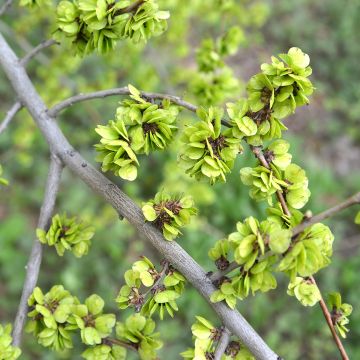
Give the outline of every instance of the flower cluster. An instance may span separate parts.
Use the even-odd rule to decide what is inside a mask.
[[[126,180],[133,181],[137,176],[137,167],[139,164],[136,154],[144,154],[148,155],[151,151],[164,150],[173,139],[173,133],[177,128],[174,124],[178,114],[178,108],[170,103],[168,100],[164,100],[160,105],[144,100],[137,89],[129,85],[130,95],[131,99],[122,101],[116,111],[116,120],[110,120],[107,126],[98,125],[95,130],[101,137],[100,143],[95,146],[98,153],[96,160],[102,163],[102,170],[106,172],[110,170],[116,175]]]
[[[90,241],[94,234],[94,228],[83,221],[78,221],[76,217],[68,218],[65,213],[61,215],[57,214],[52,218],[51,226],[47,232],[42,229],[37,229],[36,233],[38,238],[41,243],[46,244],[50,246],[54,246],[59,256],[63,256],[65,250],[70,250],[77,258],[87,254],[91,243]]]
[[[71,295],[69,291],[65,290],[60,284],[52,287],[48,293],[44,294],[43,293],[40,288],[36,287],[28,300],[30,311],[28,315],[31,319],[27,327],[27,331],[32,333],[36,336],[39,343],[40,344],[45,347],[49,347],[56,351],[62,351],[73,347],[71,333],[74,328],[68,321],[69,318],[72,312],[72,306],[79,301]]]
[[[100,0],[78,0],[68,1],[66,0],[59,3],[56,10],[57,24],[58,28],[54,36],[61,41],[65,40],[71,43],[79,55],[90,53],[96,50],[100,53],[106,53],[113,50],[117,41],[121,39],[130,38],[135,42],[144,41],[148,40],[151,36],[158,36],[166,30],[167,26],[166,20],[170,17],[168,11],[160,11],[156,0],[128,1]]]
[[[8,324],[4,326],[0,324],[0,359],[5,360],[16,360],[21,354],[21,350],[18,348],[11,345],[12,341],[12,337],[11,334],[12,328],[11,324]]]
[[[244,137],[249,144],[257,146],[262,145],[263,141],[281,137],[282,130],[286,130],[285,126],[280,120],[294,112],[297,107],[308,103],[308,96],[312,94],[313,88],[311,81],[308,79],[312,71],[309,65],[310,60],[308,55],[303,53],[300,49],[294,47],[289,50],[287,54],[280,54],[278,58],[272,57],[272,64],[263,64],[261,67],[262,72],[253,76],[250,80],[247,87],[248,97],[240,100],[236,103],[227,104],[228,114],[232,122],[234,135],[240,138]]]
[[[0,185],[8,185],[8,181],[5,179],[1,177],[1,176],[3,172],[2,166],[0,164]]]
[[[185,197],[171,195],[163,192],[160,192],[156,194],[154,199],[143,204],[142,211],[146,220],[153,223],[157,228],[161,230],[166,240],[171,241],[181,234],[180,228],[189,223],[191,215],[196,215],[197,211],[194,205],[192,197],[188,196],[183,196]]]
[[[223,114],[222,109],[211,107],[206,111],[202,108],[197,111],[200,121],[193,125],[186,128],[181,139],[184,144],[184,149],[180,157],[180,164],[190,176],[194,176],[197,179],[209,178],[211,184],[213,184],[218,180],[226,181],[226,174],[230,173],[237,155],[242,152],[240,141],[232,136],[230,129],[221,132],[221,122]]]
[[[163,345],[159,338],[159,333],[154,333],[155,327],[155,322],[151,319],[143,316],[139,314],[134,314],[127,318],[124,324],[119,322],[116,325],[116,335],[117,339],[129,342],[135,345],[141,360],[154,360],[158,359],[157,357],[156,350],[160,349]]]
[[[150,260],[143,256],[142,259],[134,263],[131,270],[126,271],[124,276],[126,284],[122,286],[116,299],[120,309],[124,309],[128,307],[134,307],[137,312],[141,311],[142,315],[151,316],[157,311],[161,320],[163,319],[166,311],[172,317],[178,309],[176,302],[184,290],[185,282],[185,278],[171,266],[164,262],[163,268],[159,273]]]
[[[329,265],[332,252],[332,246],[334,237],[329,228],[320,222],[305,229],[297,238],[286,253],[286,254],[279,264],[278,270],[288,273],[291,279],[295,279],[297,274],[304,277],[311,276],[321,269]]]
[[[228,239],[218,241],[215,245],[209,252],[209,257],[214,260],[216,265],[219,270],[226,270],[230,264],[230,254],[234,256],[234,261],[239,265],[236,274],[230,277],[224,276],[215,282],[218,288],[212,295],[210,300],[214,302],[225,301],[229,307],[234,308],[236,304],[236,298],[243,299],[249,295],[250,290],[254,293],[259,290],[265,292],[275,288],[277,284],[273,273],[273,266],[278,259],[277,254],[284,254],[289,248],[291,241],[291,231],[282,227],[279,223],[266,220],[260,223],[257,219],[250,217],[243,222],[237,222],[237,231],[229,235]]]
[[[301,303],[302,305],[307,306],[313,306],[321,300],[321,295],[317,285],[313,283],[310,279],[305,279],[301,277],[296,277],[293,281],[289,283],[288,289],[287,293],[291,296],[295,296]]]
[[[102,298],[95,294],[88,297],[83,304],[60,285],[52,286],[48,293],[44,294],[37,286],[28,300],[30,310],[28,315],[31,319],[26,329],[35,335],[42,346],[51,348],[56,351],[62,351],[73,347],[72,336],[78,330],[82,342],[88,348],[82,353],[82,357],[88,360],[124,360],[126,356],[126,348],[132,348],[137,351],[142,360],[156,360],[156,350],[162,346],[158,333],[154,333],[155,325],[154,321],[139,314],[132,315],[126,319],[125,323],[117,322],[114,314],[103,314],[104,302]],[[9,335],[11,328],[7,327],[3,330],[0,325],[0,350],[4,343],[4,354],[9,355],[5,359],[14,360],[20,355],[20,350],[10,347],[11,339]],[[111,336],[115,328],[115,338]]]
[[[206,360],[214,358],[215,350],[223,330],[222,328],[217,328],[208,320],[200,316],[196,316],[196,321],[191,328],[194,340],[194,348],[190,348],[180,354],[185,359],[193,359]],[[239,341],[230,341],[226,348],[224,353],[221,358],[223,360],[254,360],[255,358],[251,354],[248,349],[243,346]]]
[[[350,330],[346,327],[349,322],[348,316],[350,316],[352,312],[352,307],[350,304],[342,303],[342,299],[340,294],[335,292],[328,295],[328,303],[331,310],[331,316],[332,322],[342,337],[346,339],[346,333]]]
[[[116,320],[114,314],[103,314],[104,302],[100,296],[93,294],[85,300],[85,304],[74,304],[72,307],[72,313],[68,321],[70,326],[80,330],[82,342],[87,345],[92,345],[101,344],[103,339],[110,335],[115,324]]]
[[[243,183],[250,187],[249,193],[250,197],[258,201],[267,200],[269,204],[272,204],[272,196],[278,191],[283,192],[289,206],[294,209],[301,209],[308,201],[311,193],[308,187],[308,179],[303,169],[295,164],[289,163],[291,158],[286,152],[282,153],[284,150],[283,144],[276,143],[272,148],[271,144],[265,154],[270,162],[270,169],[260,164],[253,168],[249,167],[245,167],[240,170],[240,176]]]

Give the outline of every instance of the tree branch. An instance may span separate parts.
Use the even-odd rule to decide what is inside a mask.
[[[360,192],[358,192],[350,197],[344,201],[338,204],[333,207],[326,210],[316,215],[311,217],[292,229],[293,235],[294,236],[296,236],[306,229],[308,227],[323,220],[332,216],[345,209],[354,205],[360,204]]]
[[[90,100],[108,97],[110,96],[129,95],[131,94],[127,86],[125,87],[117,88],[105,90],[84,94],[79,94],[69,98],[55,105],[50,109],[48,113],[50,117],[56,117],[58,113],[71,106],[77,103],[85,101]],[[173,103],[189,110],[196,113],[197,106],[187,102],[176,96],[166,94],[147,92],[141,91],[141,95],[144,99],[149,100],[159,100],[168,99]]]
[[[35,239],[26,267],[26,275],[21,297],[14,325],[13,334],[13,346],[20,346],[22,339],[22,333],[27,315],[28,307],[27,301],[37,283],[42,257],[42,246],[38,239]],[[47,230],[54,210],[56,198],[60,182],[60,179],[63,167],[59,158],[53,155],[52,154],[48,175],[43,202],[40,212],[38,223],[38,227]]]
[[[338,348],[340,353],[343,360],[349,360],[349,359],[344,348],[342,343],[336,331],[332,322],[331,315],[322,296],[320,291],[320,295],[321,297],[319,303],[324,316],[330,330],[332,334],[334,340]],[[318,287],[314,278],[315,277],[310,277],[311,282]]]
[[[221,360],[221,358],[225,351],[229,343],[231,337],[231,333],[225,327],[222,332],[221,336],[217,345],[214,356],[214,360]]]
[[[200,266],[178,243],[166,241],[159,230],[149,223],[145,221],[141,209],[113,183],[94,168],[73,149],[54,120],[49,115],[46,107],[18,59],[0,33],[0,62],[7,76],[20,99],[27,108],[40,129],[49,145],[52,152],[60,157],[62,161],[92,189],[101,196],[116,209],[119,214],[125,218],[142,233],[151,244],[178,270],[184,275],[187,279],[209,303],[225,326],[244,343],[258,360],[274,360],[278,357],[248,323],[237,310],[232,310],[224,303],[211,303],[210,298],[211,294],[216,290],[205,272]]]
[[[8,9],[12,4],[13,0],[6,0],[4,4],[0,7],[0,16],[2,16]]]
[[[24,66],[26,66],[30,60],[38,54],[43,50],[55,44],[59,44],[58,42],[52,39],[50,39],[45,41],[44,41],[35,47],[30,51],[20,60],[20,64]]]
[[[15,102],[11,108],[7,113],[3,121],[0,125],[0,134],[3,133],[9,124],[10,123],[17,113],[19,111],[22,109],[22,104],[18,101],[16,102]]]

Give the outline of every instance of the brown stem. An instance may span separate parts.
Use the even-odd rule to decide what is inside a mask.
[[[127,13],[135,13],[140,6],[146,1],[144,0],[139,0],[135,2],[127,7],[118,10],[114,13],[114,17],[115,16],[121,15]]]
[[[262,151],[262,147],[256,146],[250,146],[251,149],[261,164],[268,169],[270,169],[270,166],[264,155]],[[276,193],[276,195],[279,201],[284,212],[287,216],[291,216],[291,214],[286,203],[286,201],[283,193],[279,189]]]
[[[320,306],[327,323],[330,330],[332,334],[334,340],[337,346],[343,360],[349,360],[349,358],[338,335],[336,331],[332,322],[331,315],[322,296],[320,291],[321,300],[320,298]],[[313,283],[315,285],[318,287],[314,278],[311,275],[310,279]]]
[[[169,262],[165,260],[164,263],[163,267],[160,273],[158,278],[155,282],[152,287],[147,290],[147,292],[143,295],[144,299],[150,294],[152,290],[156,288],[163,280],[166,275],[167,271],[169,268]]]
[[[110,342],[115,345],[119,345],[120,346],[136,352],[138,351],[136,344],[135,344],[121,340],[113,338],[106,338],[106,341]]]

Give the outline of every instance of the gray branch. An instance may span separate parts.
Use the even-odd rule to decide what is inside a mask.
[[[221,358],[225,351],[229,343],[231,337],[231,333],[225,328],[224,328],[219,341],[216,348],[214,356],[214,360],[221,360]]]
[[[37,55],[43,50],[55,44],[59,44],[55,41],[56,40],[50,39],[40,43],[40,44],[35,47],[30,51],[20,60],[20,64],[24,66],[26,66],[31,59]]]
[[[216,289],[200,265],[176,242],[165,241],[160,231],[145,220],[139,207],[113,183],[99,172],[78,153],[71,146],[52,117],[49,116],[49,111],[40,97],[24,69],[19,63],[18,59],[0,33],[0,62],[15,91],[34,119],[54,154],[58,155],[63,162],[93,190],[100,195],[122,216],[138,229],[145,237],[163,256],[167,260],[184,275],[187,279],[209,303],[225,326],[245,344],[258,360],[274,360],[279,358],[267,345],[264,341],[249,324],[238,311],[230,309],[224,302],[214,303],[210,302],[210,296]]]
[[[0,134],[5,131],[5,130],[17,113],[17,112],[21,110],[22,106],[22,104],[18,101],[13,104],[13,105],[7,113],[3,121],[0,125]]]
[[[13,334],[13,342],[14,346],[21,346],[22,334],[27,315],[28,307],[27,301],[37,283],[42,257],[42,244],[35,238],[26,267],[26,274],[20,302],[18,308],[14,325]],[[59,158],[53,155],[52,155],[46,184],[45,193],[39,216],[38,227],[47,230],[50,224],[55,205],[56,198],[59,186],[63,166]]]
[[[67,108],[77,103],[89,100],[103,98],[111,96],[130,95],[130,92],[127,86],[125,87],[117,88],[82,94],[79,94],[69,98],[57,104],[50,109],[48,113],[50,117],[56,117],[58,113]],[[145,99],[149,100],[166,99],[170,100],[171,102],[187,109],[194,112],[198,109],[196,106],[183,100],[179,97],[171,95],[158,93],[145,92],[141,91],[141,96]]]
[[[2,16],[8,9],[12,4],[13,0],[5,0],[4,4],[0,7],[0,16]]]

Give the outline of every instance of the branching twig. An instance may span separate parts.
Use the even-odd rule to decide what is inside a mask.
[[[348,360],[346,352],[342,344],[340,339],[335,331],[334,327],[332,323],[330,314],[322,297],[320,289],[318,288],[321,296],[320,305],[325,318],[327,322],[336,344],[342,356],[343,360]],[[309,220],[313,223],[317,222],[349,206],[359,202],[360,193],[354,196],[343,203],[338,205],[334,208],[330,209],[319,215],[314,217]],[[269,164],[265,158],[263,153],[260,147],[251,147],[252,151],[259,160],[262,165],[267,168],[270,168]],[[281,191],[277,191],[277,196],[286,215],[291,216],[291,214],[287,206],[285,198]],[[293,237],[296,237],[295,230],[298,234],[301,232],[309,225],[309,221],[305,226],[300,225],[294,229]],[[311,276],[310,278],[313,283],[318,287],[315,281],[314,277]],[[316,217],[315,221],[312,220]],[[330,316],[330,322],[328,321]]]
[[[316,215],[311,217],[292,229],[293,235],[294,236],[298,235],[299,234],[303,231],[309,226],[322,221],[323,220],[332,216],[345,209],[354,205],[360,204],[360,192],[358,192],[350,197],[344,201],[338,204],[333,207],[326,210]]]
[[[219,270],[210,275],[210,277],[209,277],[213,283],[221,279],[221,278],[237,268],[241,266],[240,265],[234,261],[230,263],[227,269],[223,270]]]
[[[332,322],[331,315],[323,298],[320,291],[321,300],[320,298],[320,306],[322,310],[324,316],[332,334],[334,340],[338,348],[340,353],[343,360],[349,360],[349,359],[341,341],[336,331]],[[310,279],[313,283],[314,284],[318,287],[314,278],[311,275]]]
[[[276,360],[278,357],[248,323],[237,310],[232,310],[224,303],[211,303],[210,298],[211,294],[216,290],[205,272],[200,266],[178,243],[166,241],[159,230],[145,220],[141,210],[136,204],[113,183],[94,168],[73,149],[54,120],[48,114],[48,110],[33,85],[23,67],[19,64],[18,59],[0,33],[0,63],[18,96],[22,102],[27,108],[43,134],[53,153],[57,154],[66,165],[97,193],[116,209],[119,214],[125,218],[142,233],[149,242],[179,271],[184,275],[187,279],[209,303],[225,326],[245,344],[258,360]]]
[[[13,342],[14,346],[20,346],[22,338],[22,333],[28,309],[27,301],[37,283],[42,257],[42,244],[36,239],[33,244],[26,268],[26,275],[20,302],[16,316],[13,332]],[[63,167],[59,158],[53,155],[52,154],[45,192],[44,199],[41,208],[38,224],[38,228],[47,229],[49,225],[53,212],[60,181],[62,170]]]
[[[222,332],[221,336],[217,345],[214,356],[214,360],[221,360],[221,358],[225,351],[229,343],[231,337],[231,333],[225,327]]]
[[[2,16],[8,9],[12,4],[13,0],[5,0],[5,2],[0,8],[0,16]]]
[[[3,121],[0,125],[0,134],[3,132],[15,116],[17,113],[17,112],[21,110],[22,106],[22,104],[18,101],[14,103],[14,104],[11,108],[7,113]]]
[[[20,64],[24,66],[26,66],[30,60],[43,50],[55,44],[57,44],[59,43],[52,39],[50,39],[40,43],[40,44],[35,47],[29,52],[20,60]]]

